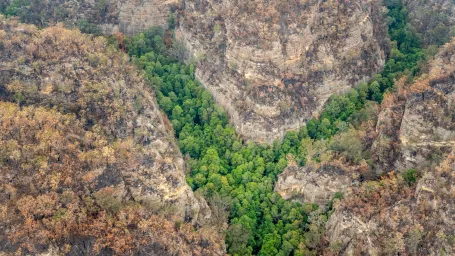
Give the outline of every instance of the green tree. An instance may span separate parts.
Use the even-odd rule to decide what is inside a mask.
[[[233,255],[251,255],[252,253],[252,248],[247,246],[248,241],[250,237],[250,233],[249,230],[244,227],[240,224],[232,224],[228,229],[226,235],[226,242],[228,246],[228,251]]]
[[[330,149],[343,155],[345,158],[354,163],[357,164],[361,161],[362,157],[363,147],[362,142],[358,133],[355,129],[351,129],[348,131],[335,136],[331,141],[330,146],[329,144]]]
[[[159,102],[160,107],[165,111],[168,115],[171,114],[171,109],[173,109],[173,104],[170,98],[168,97],[162,97]]]

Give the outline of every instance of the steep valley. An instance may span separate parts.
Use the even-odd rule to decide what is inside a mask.
[[[453,255],[455,251],[454,145],[455,141],[455,51],[453,1],[388,0],[382,1],[247,1],[225,0],[166,1],[154,0],[133,1],[9,0],[0,5],[0,37],[0,255],[374,255]]]

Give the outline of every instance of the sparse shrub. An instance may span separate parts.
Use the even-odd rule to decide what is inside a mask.
[[[329,147],[332,150],[340,154],[348,160],[356,164],[357,164],[362,160],[362,156],[363,148],[359,133],[355,129],[351,129],[346,132],[337,135],[332,138]]]
[[[80,31],[84,33],[91,34],[99,36],[102,35],[102,32],[100,28],[95,24],[88,22],[90,21],[84,20],[79,20],[76,22],[76,26],[80,29]]]
[[[112,194],[114,192],[112,188],[106,188],[104,189],[99,191],[94,194],[95,199],[97,204],[103,209],[110,213],[111,214],[113,214],[120,210],[122,206],[122,200]]]
[[[417,171],[414,169],[410,169],[402,173],[402,175],[404,179],[407,183],[408,185],[412,185],[416,183],[417,181]]]

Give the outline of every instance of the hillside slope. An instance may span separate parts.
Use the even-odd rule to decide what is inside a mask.
[[[44,1],[28,0],[3,0],[0,4],[0,12],[4,9],[5,14],[19,16],[23,22],[35,24],[40,27],[54,25],[58,22],[63,22],[68,25],[72,26],[76,25],[82,30],[88,33],[99,33],[112,34],[120,32],[127,34],[133,34],[145,31],[148,27],[157,26],[167,27],[171,8],[178,1],[172,0],[143,0],[139,1],[133,0],[102,0],[98,1],[82,0],[48,0]]]
[[[376,129],[377,134],[372,151],[376,172],[390,172],[395,170],[404,174],[385,177],[378,181],[368,181],[347,191],[345,199],[340,201],[327,224],[327,234],[331,248],[335,248],[341,255],[349,255],[353,253],[366,253],[371,255],[384,254],[394,255],[404,253],[412,255],[450,255],[454,253],[455,194],[454,182],[455,108],[454,104],[455,96],[455,40],[444,46],[440,52],[430,64],[429,73],[423,75],[409,86],[402,81],[397,84],[397,90],[392,94],[386,95],[382,104]]]
[[[184,162],[170,134],[170,125],[159,111],[153,94],[137,70],[129,62],[128,56],[109,46],[104,38],[92,37],[60,27],[51,27],[41,30],[31,25],[24,25],[0,16],[0,203],[0,250],[8,254],[18,250],[24,253],[48,251],[76,255],[81,252],[91,255],[97,253],[122,254],[155,252],[159,254],[214,254],[223,251],[218,235],[209,230],[194,232],[191,224],[204,224],[210,216],[210,210],[204,200],[196,197],[186,183],[184,172]],[[174,222],[180,223],[184,220],[189,223],[174,227]]]
[[[385,1],[387,9],[378,1],[181,1],[176,34],[188,47],[197,64],[196,75],[228,111],[238,135],[228,123],[228,117],[195,78],[193,61],[186,65],[176,60],[183,55],[182,46],[173,40],[171,31],[153,29],[133,37],[117,37],[123,47],[145,71],[140,75],[129,63],[130,59],[108,45],[104,39],[89,37],[56,26],[43,30],[1,19],[0,35],[0,164],[0,229],[0,252],[71,254],[113,254],[204,255],[223,254],[223,237],[207,227],[207,223],[226,229],[226,245],[229,253],[241,255],[297,255],[320,254],[423,255],[454,254],[453,185],[455,127],[454,88],[455,42],[448,44],[428,67],[425,62],[450,35],[452,1]],[[110,5],[82,5],[83,15],[54,16],[72,1],[54,1],[54,6],[44,5],[32,10],[31,22],[44,26],[63,19],[70,24],[86,19],[111,33],[111,24],[119,24],[117,13]],[[131,10],[131,22],[139,22],[128,33],[142,31],[156,5]],[[172,132],[179,138],[179,145],[187,160],[187,182],[197,193],[206,196],[211,208],[185,184],[183,159],[174,144]],[[171,121],[161,115],[142,75],[154,84],[160,105]],[[381,75],[345,93],[338,95],[382,69]],[[283,137],[283,142],[267,145],[245,142],[244,138],[267,142]],[[154,18],[164,20],[170,1],[158,1],[167,9]],[[151,1],[121,1],[133,8]],[[386,23],[393,46],[389,56]],[[302,125],[322,110],[321,118],[311,120],[306,128]],[[112,12],[112,21],[110,14],[100,19],[99,10]],[[300,128],[284,135],[286,130]],[[412,82],[420,73],[427,73]]]
[[[455,2],[450,0],[404,0],[403,2],[406,6],[409,12],[410,20],[417,32],[421,33],[422,40],[425,45],[440,45],[449,41],[455,34],[454,25],[455,27]]]
[[[455,66],[454,58],[455,52],[455,42],[453,41],[444,46],[436,57],[431,61],[428,73],[423,75],[410,86],[404,85],[401,81],[397,85],[397,91],[386,96],[382,105],[376,130],[378,134],[372,148],[373,158],[377,166],[378,171],[387,169],[400,171],[415,168],[429,167],[436,162],[440,161],[442,156],[451,151],[455,142],[455,107],[453,103],[455,92],[454,84]]]

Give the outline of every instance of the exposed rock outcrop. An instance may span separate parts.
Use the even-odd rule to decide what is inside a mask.
[[[118,16],[118,24],[109,25],[109,33],[115,32],[116,30],[128,34],[135,34],[146,30],[153,26],[161,26],[167,28],[171,11],[171,6],[177,4],[178,0],[145,0],[137,1],[117,0]]]
[[[455,194],[454,180],[455,162],[454,148],[455,142],[455,109],[454,105],[455,95],[455,40],[445,45],[430,64],[428,74],[423,75],[409,86],[402,80],[397,82],[395,92],[385,95],[377,127],[378,135],[372,149],[373,159],[377,172],[406,171],[411,168],[415,168],[421,177],[415,185],[413,179],[406,180],[400,175],[391,175],[379,181],[364,182],[360,188],[353,187],[350,194],[336,205],[335,210],[326,225],[326,233],[332,250],[342,255],[366,254],[373,255],[394,255],[398,254],[417,255],[454,255],[453,238],[455,234],[455,210],[454,206]]]
[[[380,114],[377,129],[378,135],[372,150],[378,172],[396,170],[401,171],[413,168],[426,168],[436,163],[455,146],[455,108],[454,104],[455,96],[455,42],[447,43],[430,65],[429,75],[425,75],[409,86],[404,85],[403,82],[397,83],[398,90],[395,94],[387,96],[382,105],[383,109]]]
[[[279,175],[278,180],[275,186],[275,191],[279,193],[285,200],[294,200],[303,203],[315,203],[324,208],[334,197],[335,193],[339,192],[344,193],[356,180],[354,173],[350,173],[338,166],[327,164],[328,165],[323,165],[318,168],[311,165],[303,167],[293,166],[288,167]]]
[[[395,255],[399,254],[414,255],[453,255],[455,251],[453,240],[455,233],[455,193],[455,181],[453,173],[455,170],[454,151],[438,167],[425,173],[417,185],[409,186],[400,176],[387,178],[378,182],[368,182],[338,204],[335,211],[331,216],[326,226],[326,234],[329,240],[331,251],[340,255],[354,255],[358,254],[379,255]]]
[[[183,226],[180,231],[174,228],[174,222],[185,221],[194,224],[204,224],[210,216],[210,210],[203,198],[197,198],[186,183],[184,171],[185,165],[171,133],[171,127],[165,116],[159,110],[153,93],[135,67],[130,64],[128,55],[108,46],[106,38],[92,37],[60,27],[51,27],[40,31],[34,26],[7,20],[0,15],[0,251],[21,247],[26,253],[46,250],[51,243],[64,251],[71,250],[71,244],[85,244],[77,240],[92,241],[95,252],[106,247],[118,254],[144,246],[182,255],[191,254],[192,250],[200,250],[214,253],[214,247],[222,253],[223,244],[213,240],[216,234],[204,239],[192,231],[192,227]],[[185,239],[204,240],[202,248],[196,243],[184,244]],[[167,220],[155,215],[167,210]]]
[[[367,79],[383,68],[387,47],[387,35],[383,19],[383,10],[380,1],[371,0],[367,1],[246,1],[226,0],[222,1],[199,0],[195,1],[182,1],[177,36],[185,42],[194,58],[198,61],[197,76],[212,93],[219,104],[226,108],[237,131],[248,139],[269,142],[282,137],[286,130],[297,128],[319,112],[330,95],[346,91],[360,81]]]

